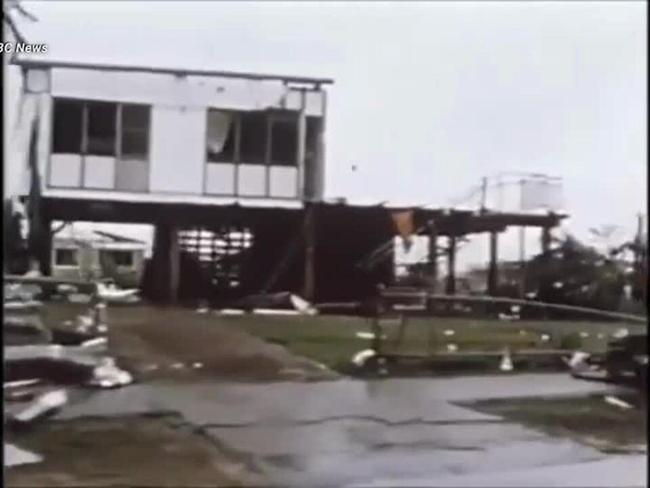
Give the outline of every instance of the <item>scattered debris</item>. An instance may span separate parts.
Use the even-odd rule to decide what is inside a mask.
[[[4,467],[9,467],[42,462],[43,457],[32,452],[21,449],[12,444],[4,443]]]
[[[627,337],[629,334],[629,330],[626,328],[621,328],[612,334],[613,337],[619,339]]]
[[[105,350],[107,346],[108,341],[106,337],[97,337],[92,339],[85,341],[81,343],[81,347],[88,348],[92,348],[96,350]]]
[[[583,373],[587,371],[594,371],[597,367],[588,363],[588,359],[590,358],[590,354],[585,352],[579,351],[575,351],[570,359],[562,358],[569,367],[573,375],[577,375]]]
[[[293,310],[271,309],[264,309],[260,308],[258,309],[253,309],[252,312],[255,315],[291,315],[289,316],[301,315],[300,311]]]
[[[20,312],[31,312],[37,310],[42,307],[43,303],[39,301],[35,300],[31,300],[27,301],[6,301],[2,304],[5,311]]]
[[[541,341],[545,342],[549,342],[551,338],[550,335],[546,334],[542,334],[540,338],[541,338]]]
[[[4,344],[14,346],[29,344],[45,344],[51,342],[53,338],[51,331],[46,328],[37,314],[32,316],[23,316],[5,317],[3,321],[3,332]]]
[[[504,313],[499,313],[498,315],[498,319],[501,320],[508,321],[519,320],[519,315],[506,314]]]
[[[68,396],[66,390],[60,389],[62,390],[56,390],[45,393],[36,398],[31,404],[11,418],[12,421],[19,424],[28,424],[45,416],[50,415],[60,408],[68,402]]]
[[[64,294],[78,293],[79,289],[75,286],[70,284],[58,284],[56,288],[57,292]]]
[[[88,294],[80,293],[71,293],[67,295],[67,298],[70,303],[83,304],[87,304],[91,302],[92,300],[92,296]]]
[[[616,397],[612,396],[605,396],[604,399],[606,403],[616,406],[623,409],[630,409],[634,408],[632,405]]]
[[[374,339],[375,339],[375,334],[371,332],[367,332],[359,331],[360,332],[356,332],[355,336],[358,338],[371,340]]]
[[[176,370],[184,369],[185,367],[186,366],[182,363],[178,362],[177,363],[173,363],[170,367],[171,369]]]
[[[197,369],[199,369],[203,367],[203,363],[199,362],[195,362],[192,364],[192,368]]]
[[[117,367],[113,358],[103,358],[100,365],[93,370],[93,377],[88,383],[93,386],[98,386],[102,388],[110,388],[127,385],[133,382],[131,374]]]
[[[579,334],[581,338],[587,338],[589,337],[589,333],[582,331],[584,332],[580,332],[580,334]]]
[[[113,283],[109,283],[97,282],[97,289],[98,297],[110,304],[132,304],[140,302],[139,289],[120,289]]]
[[[450,329],[448,329],[443,332],[445,336],[453,336],[455,333],[455,331]]]
[[[373,332],[368,332],[360,331],[355,333],[356,337],[361,339],[372,340],[376,338],[376,334]],[[387,336],[387,335],[382,333],[381,338],[386,340]]]
[[[315,315],[318,313],[317,309],[308,302],[301,297],[292,293],[290,296],[290,300],[294,308],[299,312],[306,315]]]
[[[500,371],[505,372],[510,372],[514,369],[512,360],[509,348],[505,348],[499,367]]]
[[[244,315],[246,311],[239,309],[221,309],[214,312],[218,315],[230,316],[239,315]]]
[[[455,344],[447,344],[447,350],[450,352],[457,352],[458,350],[458,346]]]
[[[236,305],[246,310],[251,310],[255,314],[271,315],[275,314],[282,315],[313,315],[317,314],[317,310],[313,305],[297,295],[289,292],[281,292],[279,293],[269,294],[251,295],[239,301]]]
[[[42,381],[37,378],[32,378],[34,379],[21,380],[5,382],[3,384],[3,389],[21,388],[30,386],[34,386],[40,383]]]
[[[358,367],[362,367],[366,364],[368,360],[376,356],[376,352],[371,349],[366,349],[356,353],[352,358],[352,363]]]

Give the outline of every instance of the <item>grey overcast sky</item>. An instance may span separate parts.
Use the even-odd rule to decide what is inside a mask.
[[[614,223],[633,233],[636,213],[646,210],[647,188],[647,2],[401,2],[387,3],[285,2],[72,2],[23,2],[40,19],[36,24],[21,23],[31,42],[49,42],[49,57],[57,59],[165,66],[272,72],[333,77],[337,83],[330,88],[327,141],[327,195],[441,204],[464,193],[482,177],[505,171],[532,171],[560,176],[564,179],[566,210],[572,215],[568,228],[585,239],[589,227]],[[517,243],[510,243],[503,257],[514,258]]]

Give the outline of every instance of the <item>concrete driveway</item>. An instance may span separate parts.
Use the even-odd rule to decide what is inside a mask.
[[[167,412],[178,413],[185,421],[244,458],[272,484],[302,486],[645,486],[647,469],[645,455],[611,455],[566,437],[556,436],[456,404],[476,400],[540,396],[552,397],[565,396],[578,397],[596,393],[619,394],[623,391],[611,386],[575,380],[564,374],[522,374],[509,376],[490,376],[431,379],[343,380],[311,383],[281,382],[260,384],[222,383],[172,384],[160,383],[135,385],[119,390],[84,394],[59,414],[60,420],[91,416],[117,416]]]

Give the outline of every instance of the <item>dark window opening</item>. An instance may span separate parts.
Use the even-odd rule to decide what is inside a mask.
[[[73,249],[55,249],[55,266],[78,266],[78,261],[77,250]]]
[[[102,156],[114,156],[116,153],[116,104],[99,102],[87,103],[88,120],[87,127],[88,140],[87,141],[87,154]]]
[[[121,136],[121,156],[128,158],[146,159],[148,157],[149,141],[149,128],[150,110],[149,106],[141,105],[122,105]]]
[[[271,138],[271,164],[276,165],[296,166],[297,136],[297,120],[285,119],[274,119],[272,123]]]
[[[81,151],[82,129],[82,117],[83,103],[75,101],[56,100],[54,106],[53,148],[53,153],[66,153],[79,154]]]
[[[131,105],[122,105],[122,124],[123,130],[141,130],[145,131],[148,130],[150,110],[149,106],[145,105],[137,105],[131,104]]]
[[[255,112],[251,113],[245,113],[241,114],[240,162],[246,164],[265,164],[267,129],[267,116],[265,112]]]
[[[134,263],[133,251],[104,251],[105,256],[109,258],[117,266],[132,267]]]
[[[207,137],[206,158],[208,162],[221,162],[230,163],[234,162],[235,156],[235,119],[231,113],[214,110],[209,110],[207,124]]]

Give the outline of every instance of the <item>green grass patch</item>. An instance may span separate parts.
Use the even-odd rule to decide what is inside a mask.
[[[592,352],[603,352],[615,331],[624,326],[632,332],[647,330],[644,326],[591,322],[573,322],[474,320],[451,318],[411,318],[406,327],[400,345],[395,345],[399,330],[397,322],[383,326],[386,335],[385,346],[396,352],[422,354],[448,350],[449,343],[455,345],[458,351],[495,351],[508,347],[513,350],[535,348],[579,348]],[[319,316],[313,317],[291,316],[252,316],[219,317],[220,322],[239,328],[264,339],[285,346],[296,354],[308,357],[339,370],[345,369],[356,352],[371,347],[372,341],[358,337],[357,332],[372,332],[372,321],[366,318],[342,316]]]

